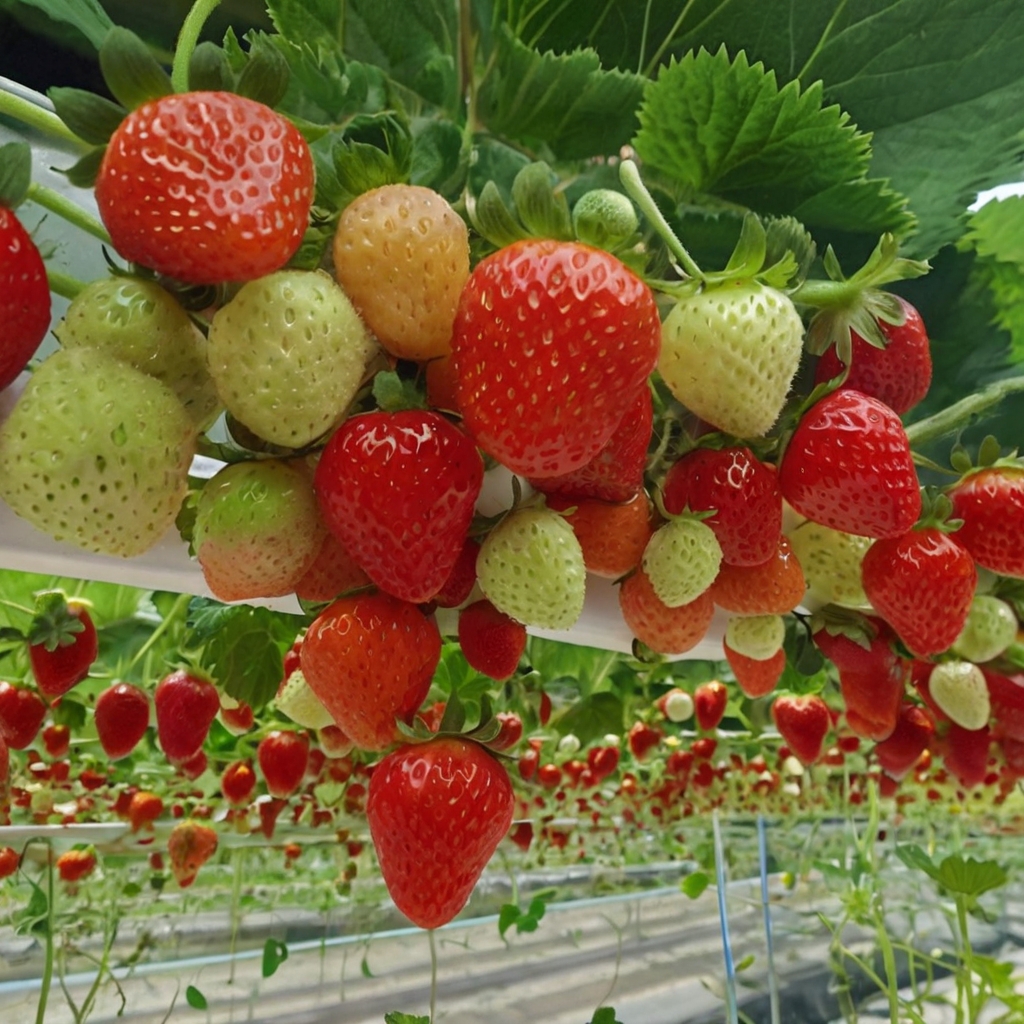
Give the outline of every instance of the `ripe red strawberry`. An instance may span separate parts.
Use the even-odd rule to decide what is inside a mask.
[[[407,184],[387,184],[359,195],[341,213],[333,244],[335,276],[383,347],[397,358],[421,361],[443,356],[449,352],[456,308],[471,266],[467,224],[441,195],[426,187]]]
[[[20,858],[17,852],[12,847],[4,846],[0,848],[0,879],[9,877],[17,871],[20,863]]]
[[[1008,676],[987,668],[982,670],[985,678],[989,694],[992,717],[1000,735],[1024,742],[1024,675],[1017,674]]]
[[[608,441],[595,457],[577,470],[564,475],[529,481],[536,489],[546,494],[576,499],[592,499],[607,502],[629,502],[643,486],[647,456],[652,434],[653,411],[650,387],[645,383]]]
[[[376,751],[391,745],[396,737],[395,717],[410,722],[425,698],[440,657],[441,641],[437,626],[415,606],[380,592],[338,599],[311,624],[301,650],[301,666],[307,682],[357,748]]]
[[[977,730],[968,730],[951,722],[940,746],[946,769],[966,788],[970,788],[983,782],[987,774],[989,749],[991,742],[991,731],[989,725]]]
[[[454,608],[460,606],[470,597],[477,580],[476,565],[481,545],[471,537],[467,537],[453,567],[441,589],[431,599],[439,606],[445,608]]]
[[[55,866],[62,881],[74,884],[91,875],[96,868],[97,860],[95,850],[91,847],[83,849],[73,849],[65,852],[57,858]]]
[[[173,762],[185,762],[199,752],[220,707],[220,700],[216,689],[208,680],[183,670],[179,670],[163,678],[154,691],[154,701],[159,742],[167,758]]]
[[[128,818],[133,832],[137,832],[144,828],[152,828],[152,824],[164,811],[164,800],[157,793],[139,790],[132,795],[128,808]]]
[[[734,614],[747,616],[785,614],[799,605],[806,591],[804,573],[788,539],[784,536],[777,536],[775,553],[769,560],[754,566],[736,566],[723,562],[709,593],[716,605]]]
[[[489,600],[483,599],[472,604],[461,610],[458,621],[458,637],[463,653],[469,665],[477,671],[499,681],[509,678],[515,671],[526,646],[527,634],[524,626],[494,607]]]
[[[828,707],[819,695],[781,695],[772,703],[772,718],[783,739],[794,755],[806,766],[813,764],[820,756],[824,740],[831,726],[831,719]]]
[[[715,510],[715,514],[704,521],[714,532],[722,549],[723,560],[733,566],[753,566],[766,562],[775,554],[782,524],[782,497],[774,467],[757,459],[746,446],[718,450],[701,448],[689,453],[670,467],[663,483],[663,499],[666,511],[677,515],[687,508],[695,512]]]
[[[511,825],[515,798],[505,767],[481,746],[456,738],[439,738],[424,744],[400,747],[376,766],[370,780],[366,817],[385,883],[397,907],[419,928],[436,928],[451,921],[464,906],[484,868]]]
[[[462,292],[452,343],[460,406],[467,426],[482,449],[513,471],[529,478],[555,477],[576,471],[595,458],[611,437],[656,365],[660,344],[660,320],[650,289],[613,255],[578,243],[531,239],[513,244],[480,261]]]
[[[899,537],[912,527],[922,512],[920,489],[907,438],[899,417],[881,401],[856,391],[831,392],[804,414],[787,446],[778,473],[783,497],[804,517],[842,532],[877,538]]]
[[[247,762],[237,761],[229,765],[221,775],[221,789],[225,798],[233,805],[241,805],[249,802],[256,785],[256,775],[251,765]]]
[[[926,327],[918,311],[909,303],[896,296],[905,318],[903,324],[895,325],[879,319],[878,326],[888,343],[884,348],[876,347],[851,328],[852,349],[848,357],[842,357],[835,346],[828,348],[819,361],[814,375],[816,383],[826,382],[838,376],[848,363],[850,370],[841,388],[855,390],[879,399],[901,416],[922,400],[928,392],[932,375],[932,363]]]
[[[331,438],[316,469],[315,487],[324,521],[361,568],[382,590],[414,604],[430,600],[444,585],[462,550],[482,483],[483,463],[471,439],[442,416],[432,411],[412,410],[393,413],[376,412],[350,418]]]
[[[519,714],[515,712],[503,712],[496,713],[495,718],[500,724],[500,729],[496,737],[488,743],[489,748],[496,751],[506,751],[518,744],[523,734],[523,723]]]
[[[638,760],[643,760],[663,740],[664,734],[659,728],[643,722],[638,721],[633,724],[627,733],[627,740],[632,756]]]
[[[594,499],[575,499],[549,494],[545,502],[549,508],[563,513],[580,544],[587,572],[607,578],[616,579],[625,575],[639,565],[652,532],[652,507],[646,492],[640,492],[624,503],[611,503]]]
[[[369,578],[351,557],[334,534],[327,531],[312,564],[295,585],[294,593],[301,600],[315,603],[330,601],[346,592],[369,585]]]
[[[0,205],[0,321],[4,326],[0,343],[0,392],[4,389],[21,373],[46,335],[51,320],[51,299],[44,263],[36,246],[16,215],[6,206]]]
[[[100,742],[108,758],[115,760],[125,757],[133,751],[145,733],[150,721],[150,705],[148,696],[139,688],[127,683],[118,683],[103,691],[97,699],[95,711],[95,724]]]
[[[222,704],[219,714],[220,720],[227,731],[236,736],[243,735],[253,728],[255,719],[252,709],[248,704],[244,702],[229,706],[225,706],[222,699]]]
[[[622,583],[618,592],[619,603],[625,623],[635,637],[653,651],[660,654],[682,654],[692,649],[706,636],[714,614],[714,603],[707,591],[690,603],[671,609],[659,600],[647,575],[640,568]]]
[[[954,537],[935,526],[927,526],[898,536],[877,541],[866,554],[862,566],[862,580],[866,594],[877,613],[889,623],[910,650],[924,658],[945,651],[954,643],[964,627],[977,583],[977,573],[972,558]]]
[[[889,737],[874,746],[874,755],[888,776],[898,780],[903,778],[913,767],[932,740],[935,732],[934,721],[924,708],[905,700],[900,707],[895,728]]]
[[[194,881],[200,869],[216,851],[218,844],[216,832],[210,827],[191,820],[187,820],[175,825],[168,839],[168,851],[171,870],[180,888],[189,887]]]
[[[702,731],[711,731],[717,728],[725,713],[728,700],[728,688],[718,680],[712,680],[697,687],[694,696],[694,704],[696,719]]]
[[[747,697],[753,699],[765,696],[774,690],[785,668],[786,662],[786,654],[784,649],[780,649],[772,656],[766,659],[758,660],[746,656],[735,651],[723,642],[724,653],[740,688]]]
[[[30,664],[39,690],[53,702],[86,678],[98,652],[97,632],[85,603],[75,600],[67,600],[61,592],[47,592],[36,599],[36,613],[28,633]]]
[[[952,516],[963,520],[963,525],[956,535],[956,539],[972,556],[977,564],[1001,575],[1024,578],[1024,468],[1016,466],[995,466],[981,469],[968,475],[948,491],[953,508]]]
[[[42,730],[42,739],[48,754],[51,758],[58,759],[66,756],[70,748],[71,735],[69,726],[62,724],[51,724]],[[4,773],[0,771],[0,778]]]
[[[94,188],[100,215],[120,256],[174,278],[198,284],[253,280],[281,268],[297,250],[307,226],[313,195],[313,165],[308,145],[292,123],[261,103],[227,92],[193,92],[168,95],[143,105],[128,115],[110,138]]]
[[[0,681],[0,734],[10,749],[23,750],[29,747],[36,737],[47,712],[46,705],[35,691],[21,687],[16,687],[5,681]]]
[[[275,730],[262,739],[257,748],[257,758],[270,795],[276,798],[287,798],[298,789],[303,780],[309,761],[309,741],[307,735],[291,731],[279,731]]]

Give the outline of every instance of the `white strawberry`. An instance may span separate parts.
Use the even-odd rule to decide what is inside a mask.
[[[642,565],[660,601],[672,609],[690,603],[709,588],[717,576],[722,560],[722,549],[712,529],[698,518],[682,515],[671,519],[656,530],[649,539],[643,554]]]
[[[867,610],[871,607],[861,582],[861,565],[868,550],[874,542],[871,538],[856,536],[805,519],[801,524],[786,532],[793,550],[802,566],[810,595],[823,604],[835,604],[854,609]]]
[[[217,312],[210,326],[208,352],[210,371],[226,408],[237,420],[262,439],[289,448],[302,448],[340,424],[363,379],[367,365],[377,346],[342,289],[323,272],[284,270],[245,284],[234,298]]]
[[[768,432],[779,417],[801,358],[804,328],[792,301],[782,292],[750,279],[733,279],[679,301],[664,321],[658,369],[671,392],[687,408],[722,431],[739,437],[759,437]]]
[[[279,689],[274,702],[278,710],[295,723],[305,728],[316,730],[323,729],[335,724],[333,717],[327,710],[306,681],[301,669],[294,669]]]
[[[477,576],[479,587],[496,608],[525,625],[549,629],[569,629],[578,620],[583,608],[586,571],[581,547],[572,529],[563,516],[547,508],[521,508],[511,512],[492,530],[483,543],[477,559]]]
[[[929,692],[936,705],[956,724],[967,730],[974,731],[982,728],[988,723],[991,713],[990,695],[984,675],[978,667],[970,662],[954,661],[937,664],[929,676]]]
[[[135,278],[111,277],[91,282],[74,298],[55,332],[63,348],[94,348],[125,362],[165,383],[178,397],[200,431],[208,428],[220,413],[221,403],[207,367],[206,340],[176,299],[156,283]]]
[[[187,492],[189,470],[195,450],[197,428],[169,387],[123,362],[88,348],[57,351],[37,368],[0,432],[0,496],[13,511],[53,538],[92,552],[132,558],[150,549],[172,525]]]
[[[964,628],[952,647],[954,653],[971,662],[982,663],[992,660],[1005,651],[1016,639],[1018,628],[1017,619],[1012,608],[1007,602],[990,595],[976,595],[972,602]]]

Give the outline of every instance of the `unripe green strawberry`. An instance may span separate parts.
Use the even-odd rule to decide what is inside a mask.
[[[195,450],[196,428],[174,393],[159,381],[122,362],[90,349],[55,352],[39,366],[0,432],[0,497],[19,515],[55,539],[94,552],[132,558],[150,549],[173,523],[187,491],[187,476]]]
[[[304,470],[278,459],[231,464],[222,469],[205,485],[198,500],[193,543],[207,584],[215,596],[224,602],[290,594],[317,556],[325,531],[309,476]]]
[[[763,661],[773,657],[782,647],[785,635],[785,624],[781,615],[760,615],[756,616],[732,616],[726,625],[725,642],[733,651],[753,660]]]
[[[162,381],[176,394],[200,431],[209,427],[220,411],[220,401],[207,367],[206,340],[183,308],[170,293],[153,282],[134,278],[113,277],[93,281],[72,300],[64,319],[54,330],[62,346],[67,349],[87,347],[101,350]]]
[[[335,724],[333,717],[316,695],[307,682],[300,668],[295,668],[279,690],[274,702],[278,710],[295,723],[305,728],[319,730]]]
[[[684,515],[668,521],[653,533],[644,551],[642,565],[660,601],[671,608],[690,603],[709,588],[717,576],[722,560],[722,549],[712,529],[701,520]]]
[[[571,527],[561,515],[545,508],[523,508],[511,512],[494,528],[483,543],[477,561],[477,575],[480,588],[495,607],[524,625],[550,629],[569,629],[582,613],[586,573],[582,551]]]
[[[661,352],[658,367],[668,388],[687,408],[722,431],[739,437],[763,436],[777,420],[799,364],[803,343],[804,326],[790,299],[781,292],[751,280],[733,280],[678,302],[663,323]]]
[[[238,420],[262,439],[291,449],[305,446],[340,423],[362,382],[368,361],[376,346],[345,293],[329,276],[321,272],[284,270],[248,283],[214,317],[210,327],[208,355],[210,371],[226,408]]]
[[[1018,623],[1012,608],[1007,602],[990,595],[976,595],[972,602],[964,628],[952,647],[953,652],[968,661],[976,663],[988,662],[1004,652],[1016,639]]]
[[[928,687],[931,698],[941,711],[962,728],[971,731],[982,729],[988,723],[991,713],[989,690],[983,673],[976,665],[962,660],[937,664],[929,676]]]
[[[835,604],[850,608],[867,610],[871,607],[861,583],[861,567],[865,554],[874,542],[871,538],[858,536],[836,530],[809,520],[805,520],[787,533],[793,550],[803,568],[808,589],[813,597],[823,604]]]

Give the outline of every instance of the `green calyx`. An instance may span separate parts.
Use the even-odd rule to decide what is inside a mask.
[[[52,652],[58,648],[72,645],[76,640],[78,635],[85,631],[86,627],[79,617],[73,614],[68,604],[66,596],[61,590],[40,592],[36,597],[35,614],[29,627],[26,639],[32,646],[43,645],[47,651]]]
[[[947,534],[952,533],[961,528],[963,524],[963,519],[952,518],[953,508],[952,503],[946,494],[936,488],[930,486],[924,488],[922,492],[922,510],[920,518],[913,528],[914,530],[935,529]]]
[[[897,327],[904,322],[904,310],[896,296],[881,289],[884,285],[921,276],[931,269],[927,262],[899,257],[899,243],[891,233],[885,233],[863,266],[847,279],[831,246],[826,250],[822,261],[828,280],[807,280],[792,295],[794,302],[817,308],[807,332],[807,350],[817,356],[835,344],[840,361],[849,366],[852,347],[852,330],[874,347],[885,348],[888,342],[880,326],[880,321]]]
[[[565,195],[558,187],[558,179],[546,163],[539,161],[527,165],[520,170],[513,181],[511,190],[512,208],[507,204],[494,181],[487,182],[480,194],[469,206],[468,213],[474,228],[493,245],[499,248],[530,237],[546,238],[566,241],[575,239],[571,214]]]
[[[950,487],[954,487],[970,476],[982,470],[995,469],[1024,470],[1024,459],[1018,458],[1016,448],[1004,455],[998,440],[992,435],[987,435],[980,444],[974,457],[962,443],[958,442],[953,447],[949,459],[952,469],[960,475],[960,479]]]
[[[454,689],[448,698],[440,725],[436,731],[431,730],[421,716],[416,716],[411,726],[400,720],[396,720],[396,725],[404,740],[410,743],[425,743],[443,737],[452,737],[472,741],[486,747],[494,754],[500,753],[489,746],[501,733],[501,723],[494,713],[490,698],[485,692],[480,699],[480,713],[478,723],[471,728],[466,728],[466,708]]]

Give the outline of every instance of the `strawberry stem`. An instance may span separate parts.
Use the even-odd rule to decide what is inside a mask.
[[[176,46],[172,65],[171,80],[174,91],[180,93],[189,92],[189,68],[193,52],[197,45],[202,28],[213,11],[219,4],[221,0],[195,0],[182,26]]]
[[[0,89],[0,114],[6,115],[48,136],[67,142],[84,151],[90,148],[88,144],[70,130],[55,113],[29,100]]]
[[[429,1014],[429,1020],[430,1024],[434,1024],[436,1016],[437,975],[438,961],[434,929],[429,929],[428,934],[430,954],[431,972],[430,991]]]
[[[56,214],[66,221],[98,239],[106,245],[111,245],[111,239],[101,222],[69,198],[54,190],[34,182],[30,185],[26,198],[31,201]]]
[[[47,266],[46,271],[50,291],[55,294],[72,301],[86,286],[85,282]]]
[[[965,427],[1010,395],[1024,390],[1024,375],[998,381],[978,392],[970,395],[933,415],[910,425],[905,429],[911,446],[919,446]]]
[[[701,280],[705,279],[703,273],[670,226],[641,179],[637,165],[631,160],[624,160],[620,166],[620,179],[627,192],[682,266],[686,276]]]

